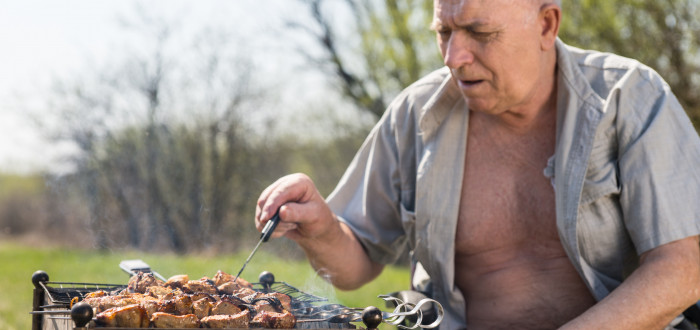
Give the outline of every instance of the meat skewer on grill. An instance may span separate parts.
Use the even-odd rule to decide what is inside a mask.
[[[250,326],[272,328],[294,328],[297,319],[291,312],[291,297],[281,293],[263,293],[253,290],[251,283],[220,271],[211,279],[204,277],[198,280],[189,280],[188,275],[176,275],[165,281],[155,278],[153,274],[140,272],[130,278],[126,289],[113,296],[101,290],[86,295],[84,302],[92,307],[96,316],[96,323],[101,326],[138,328],[147,326],[184,328],[204,326],[208,327],[233,326],[240,328]]]
[[[176,328],[198,327],[210,327],[242,328],[251,327],[316,329],[341,328],[356,328],[351,322],[363,322],[368,329],[374,329],[382,322],[405,328],[401,323],[404,318],[417,316],[419,322],[406,323],[413,328],[432,328],[440,323],[443,311],[440,304],[427,298],[411,304],[395,299],[397,309],[392,313],[382,312],[375,308],[369,309],[349,308],[339,304],[314,305],[327,300],[298,290],[284,282],[276,282],[270,272],[260,273],[259,282],[254,285],[235,282],[222,288],[232,276],[222,272],[210,279],[204,278],[198,280],[204,285],[214,283],[218,290],[216,294],[201,292],[184,293],[183,288],[190,280],[187,275],[174,276],[169,279],[157,278],[160,282],[148,275],[133,276],[130,287],[144,292],[129,292],[128,285],[64,282],[50,282],[46,272],[37,271],[31,276],[34,287],[34,299],[32,315],[32,329],[75,330],[105,326],[114,327],[126,326],[135,328],[140,326]],[[436,305],[438,312],[438,318],[430,324],[419,324],[422,316],[420,309],[427,303]],[[229,303],[229,314],[214,314],[211,309],[221,301]],[[388,302],[387,297],[379,296]],[[149,282],[156,285],[147,286]]]

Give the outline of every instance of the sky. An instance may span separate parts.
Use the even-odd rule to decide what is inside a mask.
[[[301,9],[298,1],[290,0],[59,0],[0,0],[0,133],[0,172],[30,173],[52,167],[58,157],[71,150],[70,146],[47,145],[41,131],[32,122],[25,109],[34,102],[38,102],[49,87],[53,77],[65,77],[77,72],[88,62],[97,62],[108,57],[113,49],[123,42],[123,29],[118,23],[118,18],[133,16],[139,9],[161,14],[165,17],[184,17],[182,25],[193,27],[208,25],[232,26],[250,36],[265,35],[266,28],[280,25],[285,15],[298,14]],[[266,35],[270,42],[274,42],[274,35]]]

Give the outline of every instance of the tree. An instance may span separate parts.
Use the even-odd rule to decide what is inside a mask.
[[[51,103],[60,124],[56,128],[56,138],[72,141],[80,151],[73,160],[77,171],[70,176],[81,186],[89,206],[90,224],[97,247],[106,248],[124,242],[135,248],[151,249],[166,247],[180,253],[203,248],[224,240],[234,246],[242,240],[225,239],[240,233],[221,232],[227,225],[224,220],[243,205],[252,210],[249,194],[236,194],[233,185],[246,183],[253,168],[249,156],[252,152],[246,136],[250,135],[243,113],[262,105],[263,95],[251,79],[250,63],[236,52],[234,38],[223,32],[208,30],[196,36],[191,44],[177,44],[175,24],[154,19],[146,13],[130,27],[150,40],[151,49],[136,49],[113,65],[99,68],[73,81],[57,81]],[[192,86],[192,80],[207,84]],[[190,49],[185,53],[177,46]]]
[[[315,54],[304,47],[299,50],[308,58],[312,67],[319,67],[334,81],[337,87],[346,98],[360,109],[368,111],[378,117],[382,115],[388,103],[398,92],[424,75],[440,66],[439,52],[434,40],[434,36],[428,29],[432,16],[432,0],[409,0],[405,1],[387,0],[365,0],[359,1],[347,0],[339,4],[321,0],[303,0],[308,6],[312,19],[312,23],[297,21],[288,22],[294,31],[304,31],[319,47],[322,54]],[[339,36],[340,26],[333,25],[343,20],[338,18],[339,13],[350,12],[354,25],[349,30],[350,36],[343,37]]]

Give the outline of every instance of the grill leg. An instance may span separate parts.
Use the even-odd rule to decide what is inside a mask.
[[[39,270],[32,275],[32,283],[34,284],[33,297],[33,311],[40,311],[43,309],[40,307],[45,305],[45,293],[40,283],[49,281],[49,277],[47,273],[43,271]],[[32,330],[42,330],[43,326],[43,314],[32,314]]]

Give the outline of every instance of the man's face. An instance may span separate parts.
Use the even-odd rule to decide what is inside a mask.
[[[540,22],[539,7],[534,0],[435,0],[433,27],[437,33],[437,40],[446,65],[451,69],[452,76],[459,86],[468,103],[471,110],[494,114],[498,114],[521,107],[527,107],[538,88],[537,84],[545,69],[540,41],[542,31]]]

